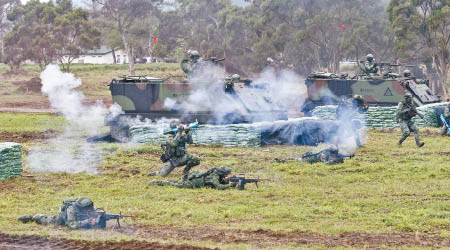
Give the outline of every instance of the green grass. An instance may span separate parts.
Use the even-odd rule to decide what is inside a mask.
[[[58,130],[64,122],[64,118],[61,116],[52,115],[48,114],[36,114],[14,113],[0,113],[0,132],[44,132],[50,130]]]
[[[73,64],[71,67],[71,71],[74,75],[82,80],[83,84],[80,88],[87,97],[92,98],[110,98],[110,93],[107,84],[110,83],[113,78],[118,78],[122,75],[129,75],[129,66],[126,64],[103,64],[98,65],[90,64]],[[9,72],[9,67],[4,64],[0,64],[0,90],[0,94],[5,93],[11,94],[15,92],[18,87],[11,84],[12,82],[29,80],[34,77],[39,77],[41,71],[42,71],[38,65],[23,65],[21,68],[22,74],[4,76],[4,73]],[[144,75],[156,77],[167,78],[171,76],[185,76],[178,63],[155,63],[151,64],[135,64],[135,75]],[[17,93],[13,96],[17,97],[21,93]],[[25,96],[30,96],[29,92],[28,94],[21,94]],[[40,95],[40,92],[33,95]]]
[[[17,234],[33,234],[94,240],[100,238],[104,240],[145,239],[138,235],[127,235],[116,232],[98,232],[95,236],[84,231],[70,231],[52,227],[18,223],[16,219],[19,215],[42,213],[51,215],[57,213],[63,200],[71,197],[88,196],[94,200],[96,205],[111,212],[137,215],[137,220],[125,222],[142,226],[172,226],[186,228],[240,229],[245,230],[267,229],[279,232],[291,232],[302,231],[334,234],[344,232],[364,232],[377,233],[400,232],[415,232],[438,234],[450,238],[450,149],[448,138],[434,135],[437,129],[431,128],[423,138],[427,145],[416,149],[413,138],[409,138],[402,147],[394,146],[401,133],[397,130],[393,133],[383,133],[371,129],[368,145],[356,151],[356,156],[338,165],[310,164],[294,162],[282,163],[270,162],[275,158],[297,157],[308,150],[317,148],[298,146],[273,146],[260,148],[190,147],[189,151],[200,156],[201,164],[196,170],[201,170],[221,165],[229,165],[235,173],[244,173],[249,177],[259,177],[263,179],[258,188],[251,184],[246,185],[246,191],[205,189],[191,190],[146,185],[153,177],[146,177],[147,173],[158,169],[161,165],[159,158],[160,148],[156,145],[99,144],[107,156],[98,167],[101,171],[99,175],[77,174],[41,174],[28,172],[25,162],[25,174],[35,176],[7,180],[0,183],[0,231]],[[0,119],[3,131],[30,130],[37,129],[41,131],[61,125],[62,121],[58,116],[38,115],[1,114]],[[186,243],[204,246],[214,246],[213,242],[191,240]],[[231,244],[221,246],[229,249],[250,247],[244,244]],[[174,171],[168,178],[176,179],[181,177],[182,168]],[[165,242],[164,238],[157,241]]]

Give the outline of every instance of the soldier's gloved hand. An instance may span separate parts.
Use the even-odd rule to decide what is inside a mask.
[[[236,187],[238,183],[237,182],[233,182],[229,185],[234,188]]]

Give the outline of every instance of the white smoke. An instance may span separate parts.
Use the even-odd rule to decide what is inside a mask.
[[[306,87],[303,80],[293,72],[288,70],[284,70],[277,72],[271,68],[265,69],[258,78],[254,80],[250,87],[241,87],[236,84],[234,89],[237,95],[230,94],[225,92],[225,79],[227,75],[224,69],[216,65],[210,64],[206,64],[198,71],[189,76],[190,90],[190,94],[182,99],[167,98],[164,103],[164,107],[174,110],[178,110],[184,112],[212,112],[214,118],[211,122],[221,124],[232,123],[236,118],[241,117],[251,120],[252,114],[259,114],[258,121],[265,120],[270,121],[279,120],[278,113],[270,112],[274,110],[281,111],[288,107],[299,110],[306,96]],[[265,116],[263,119],[261,115]]]
[[[96,164],[102,160],[102,152],[97,144],[86,143],[86,139],[91,136],[101,133],[104,126],[104,117],[109,111],[101,101],[97,101],[94,105],[85,105],[83,102],[85,98],[81,92],[74,90],[82,84],[80,79],[75,78],[73,74],[61,72],[57,65],[48,65],[40,76],[42,84],[42,93],[48,97],[52,107],[56,109],[63,114],[66,120],[62,134],[56,138],[49,140],[47,145],[34,147],[30,150],[27,160],[28,166],[30,170],[38,172],[60,172],[77,173],[82,172],[93,173],[97,173]],[[112,105],[110,112],[118,114],[122,112],[119,105]]]

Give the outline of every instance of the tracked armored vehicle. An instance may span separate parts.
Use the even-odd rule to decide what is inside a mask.
[[[441,98],[433,94],[428,86],[428,80],[419,80],[413,77],[405,77],[398,74],[392,73],[392,67],[401,65],[385,63],[380,63],[379,66],[387,66],[384,72],[380,69],[380,75],[373,75],[358,73],[358,64],[355,62],[345,62],[340,65],[342,74],[338,74],[319,72],[314,73],[308,76],[305,81],[307,88],[308,97],[302,108],[302,112],[307,113],[311,111],[314,107],[324,105],[336,105],[342,97],[348,97],[354,95],[361,95],[366,103],[373,106],[388,106],[397,105],[399,101],[404,100],[404,94],[409,91],[413,96],[413,101],[419,106],[441,102]]]
[[[112,97],[113,103],[117,103],[122,109],[123,113],[119,114],[109,114],[105,119],[105,124],[111,128],[111,137],[117,140],[123,140],[128,137],[129,121],[137,118],[140,120],[149,119],[155,121],[164,118],[172,119],[175,118],[184,123],[188,123],[197,121],[201,123],[215,124],[238,123],[242,123],[264,121],[287,120],[287,113],[282,106],[271,101],[270,96],[266,96],[263,89],[253,87],[250,80],[239,80],[231,83],[232,91],[230,91],[230,79],[223,79],[210,83],[223,85],[223,94],[219,98],[226,98],[225,103],[235,107],[231,110],[217,111],[216,107],[199,106],[192,110],[183,108],[183,104],[191,95],[199,85],[205,86],[205,83],[200,84],[190,81],[183,81],[172,83],[159,78],[144,76],[123,76],[118,80],[113,79],[109,85]],[[167,102],[180,105],[167,105]]]

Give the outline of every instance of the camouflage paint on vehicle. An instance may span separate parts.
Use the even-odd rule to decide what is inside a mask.
[[[185,82],[177,83],[167,83],[162,79],[150,77],[124,77],[120,80],[113,80],[110,84],[110,88],[113,101],[121,106],[126,116],[139,116],[150,119],[171,118],[177,118],[184,122],[192,122],[196,120],[202,123],[215,123],[214,119],[214,115],[209,107],[203,107],[204,110],[198,110],[195,112],[188,112],[176,110],[171,110],[164,106],[166,99],[169,98],[181,104],[191,93],[193,85]],[[238,97],[238,102],[241,106],[241,116],[238,122],[247,122],[271,120],[287,120],[287,113],[282,107],[270,102],[270,97],[264,98],[266,100],[264,104],[259,104],[255,102],[262,98],[251,98],[251,95],[260,94],[258,88],[241,94],[246,95],[241,98],[239,94],[244,85],[237,85],[235,89]]]
[[[348,97],[354,95],[361,95],[366,103],[373,105],[389,106],[398,104],[398,102],[404,99],[403,95],[407,92],[412,93],[415,103],[419,106],[427,104],[436,103],[441,101],[439,97],[433,94],[426,84],[422,84],[418,83],[412,79],[376,79],[372,80],[360,79],[347,79],[346,76],[341,78],[339,75],[331,75],[327,74],[322,76],[311,76],[306,79],[305,83],[307,87],[308,98],[302,110],[304,112],[308,112],[316,106],[332,104],[337,104],[342,97]],[[325,77],[329,77],[327,80]]]

